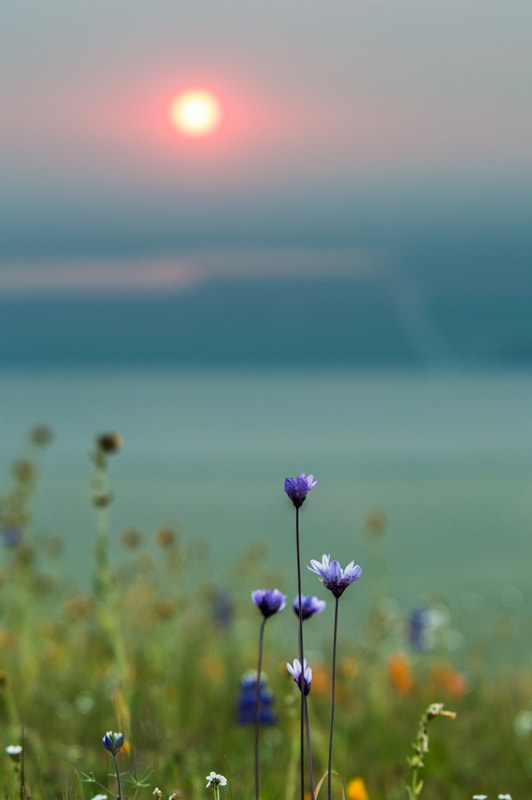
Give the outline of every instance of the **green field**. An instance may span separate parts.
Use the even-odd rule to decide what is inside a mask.
[[[0,577],[0,717],[3,747],[22,745],[23,762],[3,754],[1,772],[5,798],[86,798],[117,795],[112,760],[100,741],[107,730],[124,732],[125,744],[118,756],[123,797],[151,798],[157,786],[165,797],[197,798],[209,796],[204,777],[214,770],[229,779],[219,793],[232,798],[253,796],[253,724],[240,724],[238,707],[242,674],[256,668],[260,615],[243,587],[277,587],[287,594],[289,606],[296,586],[292,563],[283,559],[272,569],[275,551],[265,560],[265,549],[252,540],[230,564],[218,567],[203,539],[187,538],[174,528],[161,527],[150,542],[134,530],[124,531],[109,558],[109,514],[113,512],[111,459],[95,448],[93,455],[92,501],[94,520],[90,588],[78,588],[75,573],[61,570],[61,539],[35,534],[39,522],[31,516],[42,446],[32,433],[26,454],[12,465],[10,481],[2,495],[3,562]],[[467,625],[478,633],[464,642],[459,619],[448,619],[444,605],[433,600],[436,623],[429,649],[420,653],[409,648],[406,622],[409,609],[388,597],[395,566],[389,555],[385,517],[372,516],[359,536],[365,555],[362,578],[345,593],[340,604],[336,698],[333,796],[357,800],[395,800],[405,796],[410,774],[408,762],[420,717],[430,703],[438,701],[457,713],[456,719],[436,719],[430,728],[430,751],[425,758],[423,797],[450,800],[509,792],[515,800],[528,798],[532,771],[532,671],[516,664],[515,644],[530,642],[530,618],[514,613],[518,596],[508,592],[505,605],[492,618],[470,598]],[[299,693],[284,664],[297,656],[297,618],[289,607],[265,626],[264,669],[273,698],[276,721],[260,730],[261,798],[299,798]],[[326,772],[331,687],[332,601],[324,613],[305,623],[305,651],[314,673],[308,701],[315,775],[318,779]],[[315,575],[304,574],[305,590],[331,601]],[[310,527],[319,491],[301,515],[302,528]],[[321,549],[334,555],[335,540],[332,532]],[[286,504],[286,531],[293,530],[292,508]]]

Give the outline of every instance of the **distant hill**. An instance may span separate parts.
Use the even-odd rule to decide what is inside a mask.
[[[301,279],[214,280],[165,295],[139,294],[10,298],[0,299],[0,313],[3,334],[0,338],[0,367],[51,365],[63,366],[210,365],[309,367],[315,365],[366,367],[371,366],[412,366],[435,363],[532,366],[532,292],[501,293],[464,292],[458,295],[440,291],[428,297],[420,294],[416,286],[390,283],[383,279]]]

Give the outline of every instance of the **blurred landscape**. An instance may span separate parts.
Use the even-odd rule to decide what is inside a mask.
[[[412,799],[463,800],[474,795],[525,800],[530,796],[532,723],[532,109],[531,6],[516,0],[427,0],[232,3],[55,0],[5,5],[0,60],[0,322],[0,788],[6,800],[59,797],[81,800],[202,800],[210,791],[203,778],[213,769],[229,778],[214,800],[252,797],[254,724],[264,696],[269,716],[260,729],[263,800],[313,797],[298,782],[298,691],[285,666],[296,653],[296,619],[289,608],[265,630],[265,686],[256,686],[258,613],[249,596],[259,586],[280,588],[290,605],[297,591],[293,508],[283,489],[284,478],[306,472],[319,481],[301,510],[302,592],[330,594],[305,567],[323,554],[362,566],[362,579],[341,599],[333,800],[397,800]],[[306,653],[314,673],[309,703],[317,779],[327,770],[331,688],[336,685],[331,660],[332,595],[325,613],[305,624]],[[220,125],[192,139],[170,113],[181,97],[206,89],[221,111]],[[119,755],[123,795],[101,737],[108,731],[126,737]],[[436,700],[458,714],[431,725],[428,753],[421,715]],[[425,766],[410,770],[416,727]]]

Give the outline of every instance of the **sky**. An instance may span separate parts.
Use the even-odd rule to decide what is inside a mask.
[[[532,204],[532,48],[532,5],[526,0],[268,0],[120,0],[18,2],[2,2],[2,46],[0,50],[1,156],[0,222],[0,292],[9,293],[137,287],[139,291],[188,285],[200,276],[339,273],[364,274],[390,263],[403,242],[486,239],[499,242],[501,253],[511,243],[527,241]],[[168,123],[168,104],[179,91],[196,85],[213,91],[225,108],[220,132],[202,141],[183,139]]]

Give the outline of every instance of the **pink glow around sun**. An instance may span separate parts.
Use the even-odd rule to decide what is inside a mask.
[[[221,103],[215,95],[205,89],[189,89],[177,95],[171,102],[169,108],[169,116],[172,127],[179,133],[187,137],[198,138],[212,136],[220,127],[223,115]]]

